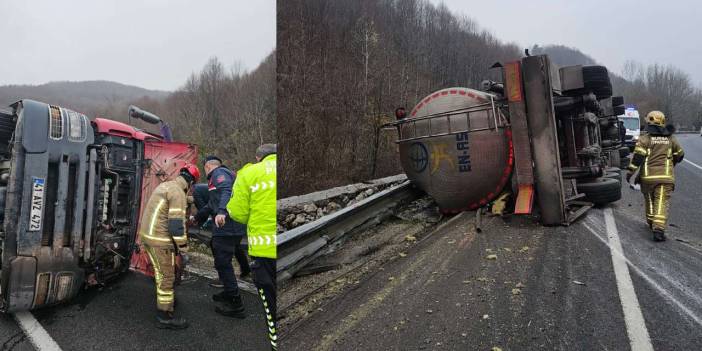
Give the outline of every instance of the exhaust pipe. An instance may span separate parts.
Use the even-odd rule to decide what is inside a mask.
[[[140,119],[148,123],[153,124],[157,124],[161,122],[161,119],[157,116],[147,111],[141,109],[134,105],[130,105],[128,112],[129,117]]]

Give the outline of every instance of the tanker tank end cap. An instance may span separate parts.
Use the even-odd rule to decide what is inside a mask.
[[[161,119],[157,116],[147,111],[145,111],[133,105],[129,105],[128,115],[133,118],[140,119],[148,123],[153,124],[157,124],[161,122]]]

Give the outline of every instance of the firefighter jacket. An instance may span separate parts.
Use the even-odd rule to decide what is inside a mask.
[[[247,225],[247,238],[249,255],[255,257],[276,258],[276,155],[272,154],[265,157],[258,163],[246,166],[239,171],[233,189],[233,195],[227,206],[230,216],[236,221]]]
[[[203,207],[198,209],[196,220],[200,223],[204,223],[209,216],[215,216],[221,214],[226,216],[224,225],[222,227],[212,226],[212,236],[244,236],[246,233],[246,226],[233,220],[228,214],[227,205],[232,195],[232,188],[236,178],[231,170],[224,166],[220,166],[208,173],[208,187],[207,204]]]
[[[186,194],[188,187],[186,180],[179,175],[176,179],[164,182],[158,185],[151,195],[144,209],[139,227],[139,233],[142,243],[152,247],[168,247],[173,248],[175,243],[180,251],[187,249],[187,233],[185,227],[187,201]]]
[[[631,173],[635,172],[639,169],[639,177],[641,182],[645,184],[653,184],[674,183],[674,166],[683,160],[684,152],[677,140],[667,128],[653,125],[647,126],[647,133],[640,136],[635,147],[631,162],[628,168]]]

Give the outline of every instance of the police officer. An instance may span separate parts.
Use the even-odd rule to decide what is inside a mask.
[[[226,316],[238,318],[245,318],[245,311],[232,264],[232,259],[246,232],[246,226],[232,220],[227,211],[227,205],[232,193],[232,188],[235,178],[233,172],[223,165],[221,159],[215,156],[209,156],[205,159],[204,167],[207,174],[209,190],[209,201],[203,208],[199,210],[196,219],[201,224],[210,216],[214,216],[214,225],[212,229],[212,237],[211,248],[213,253],[215,267],[224,290],[212,296],[213,301],[223,303],[215,308],[216,312]],[[245,257],[237,257],[241,266],[242,275],[250,271],[248,261]]]
[[[659,111],[652,111],[646,116],[647,125],[645,134],[641,135],[636,144],[626,177],[628,182],[638,169],[639,175],[635,181],[640,182],[645,201],[647,222],[652,231],[654,241],[664,241],[670,197],[674,189],[674,174],[673,169],[675,165],[683,160],[684,152],[677,140],[672,134],[671,128],[666,127],[664,114]]]
[[[158,185],[151,195],[146,205],[140,222],[139,231],[140,238],[154,269],[154,277],[156,286],[157,308],[157,319],[159,328],[182,329],[189,327],[187,321],[183,318],[174,317],[174,290],[176,257],[187,250],[187,235],[185,223],[186,219],[187,195],[189,188],[200,175],[198,168],[194,165],[188,163],[174,180],[164,182]]]
[[[276,319],[276,195],[276,144],[264,144],[259,147],[256,152],[257,163],[242,168],[239,172],[234,186],[233,195],[227,206],[230,216],[236,221],[247,225],[247,232],[248,248],[253,275],[253,279],[263,303],[267,319],[269,336],[273,350],[277,348]]]

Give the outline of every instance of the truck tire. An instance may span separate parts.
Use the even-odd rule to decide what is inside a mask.
[[[624,146],[619,148],[620,157],[622,158],[626,158],[630,153],[630,151],[628,147],[626,146]]]
[[[603,177],[601,178],[597,178],[588,182],[579,182],[576,184],[578,192],[585,194],[585,199],[599,206],[616,201],[621,199],[621,182],[616,179]]]
[[[604,177],[607,178],[617,179],[621,184],[622,180],[622,176],[621,169],[617,167],[609,167],[605,170],[605,174]]]
[[[592,91],[597,97],[597,99],[604,99],[612,96],[612,87],[607,68],[604,66],[595,65],[591,66],[582,66],[583,82],[586,90]]]

